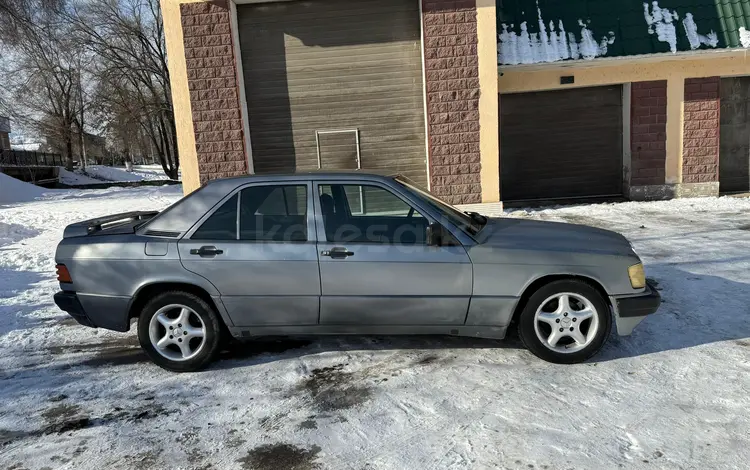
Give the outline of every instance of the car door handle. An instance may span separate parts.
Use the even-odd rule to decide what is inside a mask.
[[[203,246],[198,249],[191,249],[190,252],[191,255],[208,256],[213,256],[223,254],[223,250],[217,248],[213,246]]]
[[[325,250],[321,251],[321,256],[327,256],[333,258],[344,258],[355,255],[354,253],[343,247],[334,247],[330,250]]]

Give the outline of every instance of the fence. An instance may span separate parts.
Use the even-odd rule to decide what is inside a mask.
[[[59,154],[40,152],[17,150],[4,150],[0,149],[0,166],[41,166],[45,167],[56,166],[65,166],[65,159]]]

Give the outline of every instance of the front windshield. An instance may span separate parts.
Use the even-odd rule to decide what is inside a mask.
[[[406,177],[398,176],[395,180],[416,195],[429,204],[453,224],[473,236],[477,235],[484,225],[476,221],[469,215],[459,210],[422,189]]]

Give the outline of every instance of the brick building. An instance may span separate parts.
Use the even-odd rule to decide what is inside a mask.
[[[315,169],[388,169],[401,173],[455,203],[473,203],[498,200],[497,39],[494,0],[326,0],[269,2],[197,1],[162,0],[184,183],[187,192],[214,178],[250,173],[288,172]]]
[[[452,203],[507,202],[601,197],[658,198],[750,190],[750,57],[750,0],[663,0],[644,4],[641,0],[568,0],[312,0],[308,1],[222,0],[162,0],[184,186],[190,192],[212,178],[252,173],[286,172],[316,169],[386,169],[406,175]]]
[[[750,191],[750,60],[747,49],[750,45],[750,0],[662,0],[644,3],[640,0],[574,0],[560,3],[551,0],[513,0],[498,3],[501,200],[505,201],[550,198],[621,196],[633,199],[650,199]]]

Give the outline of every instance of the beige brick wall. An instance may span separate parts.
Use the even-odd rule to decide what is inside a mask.
[[[480,203],[482,198],[480,151],[479,100],[480,92],[477,47],[477,16],[475,0],[422,0],[427,101],[427,113],[429,144],[429,166],[432,192],[455,204]]]
[[[201,185],[212,179],[248,174],[247,161],[237,83],[237,75],[228,4],[224,1],[180,4],[180,9],[185,51],[186,63],[199,172]]]
[[[720,127],[719,112],[720,108],[719,87],[720,81],[719,77],[685,79],[682,178],[682,183],[698,183],[717,182],[719,175],[719,131]]]

